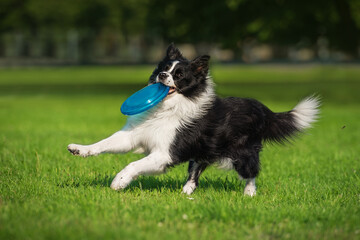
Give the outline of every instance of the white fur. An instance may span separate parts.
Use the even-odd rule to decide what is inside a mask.
[[[170,73],[172,72],[172,71],[179,62],[180,61],[174,61],[172,64],[171,68],[166,72]]]
[[[167,78],[161,81],[164,85],[171,87],[176,87],[174,81],[174,80],[171,74],[170,74],[175,67],[179,62],[180,61],[174,61],[173,60],[172,65],[168,71],[164,71],[161,73],[165,73],[167,76]],[[160,82],[159,77],[158,75],[156,78],[156,82]]]
[[[163,173],[166,169],[167,165],[170,161],[170,158],[165,154],[159,153],[161,152],[157,152],[149,155],[140,160],[131,163],[127,166],[120,172],[116,176],[112,182],[111,188],[115,190],[120,190],[126,187],[136,178],[140,175],[156,174]]]
[[[194,180],[191,180],[187,181],[183,188],[183,193],[184,193],[188,195],[192,194],[196,188],[196,184]]]
[[[296,127],[300,129],[305,129],[311,127],[311,124],[317,120],[319,112],[320,101],[318,97],[315,97],[311,96],[313,97],[308,97],[303,100],[297,104],[291,113],[294,116],[295,120]]]
[[[256,191],[255,178],[250,178],[252,179],[247,179],[246,181],[246,185],[244,190],[244,194],[252,197],[256,195]]]
[[[186,183],[183,187],[183,193],[188,194],[188,195],[192,194],[197,187],[196,181],[198,181],[194,178],[196,178],[195,174],[197,174],[197,168],[199,167],[198,163],[194,162],[193,161],[193,165],[191,169],[192,169],[189,173],[189,177]]]
[[[229,158],[223,158],[219,160],[218,163],[218,168],[226,170],[232,170],[234,167],[231,159]]]
[[[124,153],[136,149],[140,149],[145,152],[149,152],[149,155],[138,161],[131,163],[120,172],[116,176],[111,185],[111,188],[118,190],[125,188],[134,179],[140,175],[162,173],[171,161],[169,150],[176,134],[176,130],[182,125],[191,124],[193,120],[202,116],[206,113],[206,109],[211,106],[215,98],[212,80],[208,78],[208,87],[197,99],[193,100],[188,99],[180,94],[173,94],[167,97],[163,101],[153,108],[140,114],[129,116],[126,125],[122,130],[99,142],[91,145],[87,145],[69,144],[68,149],[75,155],[79,155],[84,157],[96,155],[103,153]],[[172,67],[177,65],[173,63]]]

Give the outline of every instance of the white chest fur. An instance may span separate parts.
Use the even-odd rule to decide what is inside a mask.
[[[131,126],[133,133],[134,145],[141,147],[147,152],[152,152],[157,151],[167,153],[175,137],[176,130],[180,125],[180,119],[175,115],[169,112],[168,114],[162,113],[161,115],[154,113],[142,114],[129,118],[127,126]]]

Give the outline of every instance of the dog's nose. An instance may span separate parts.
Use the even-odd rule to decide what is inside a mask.
[[[159,79],[159,80],[163,80],[167,78],[167,74],[163,72],[162,72],[158,75]]]

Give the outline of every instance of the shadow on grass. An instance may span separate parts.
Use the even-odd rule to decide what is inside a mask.
[[[123,190],[125,192],[132,192],[140,190],[145,191],[154,191],[152,190],[163,191],[178,192],[182,190],[182,188],[186,181],[186,179],[179,179],[167,177],[160,179],[154,176],[142,176],[132,182],[128,187]],[[214,189],[220,191],[233,191],[238,190],[242,184],[238,179],[231,179],[225,178],[225,179],[217,177],[211,178],[204,177],[199,180],[199,188],[210,189]],[[111,183],[115,176],[110,175],[106,175],[91,180],[79,181],[70,180],[62,183],[58,184],[58,187],[65,188],[90,187],[110,188]]]

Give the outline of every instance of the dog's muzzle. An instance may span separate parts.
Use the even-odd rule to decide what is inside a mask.
[[[160,72],[162,73],[159,73],[158,78],[160,81],[164,81],[168,76],[168,74],[164,72]]]

